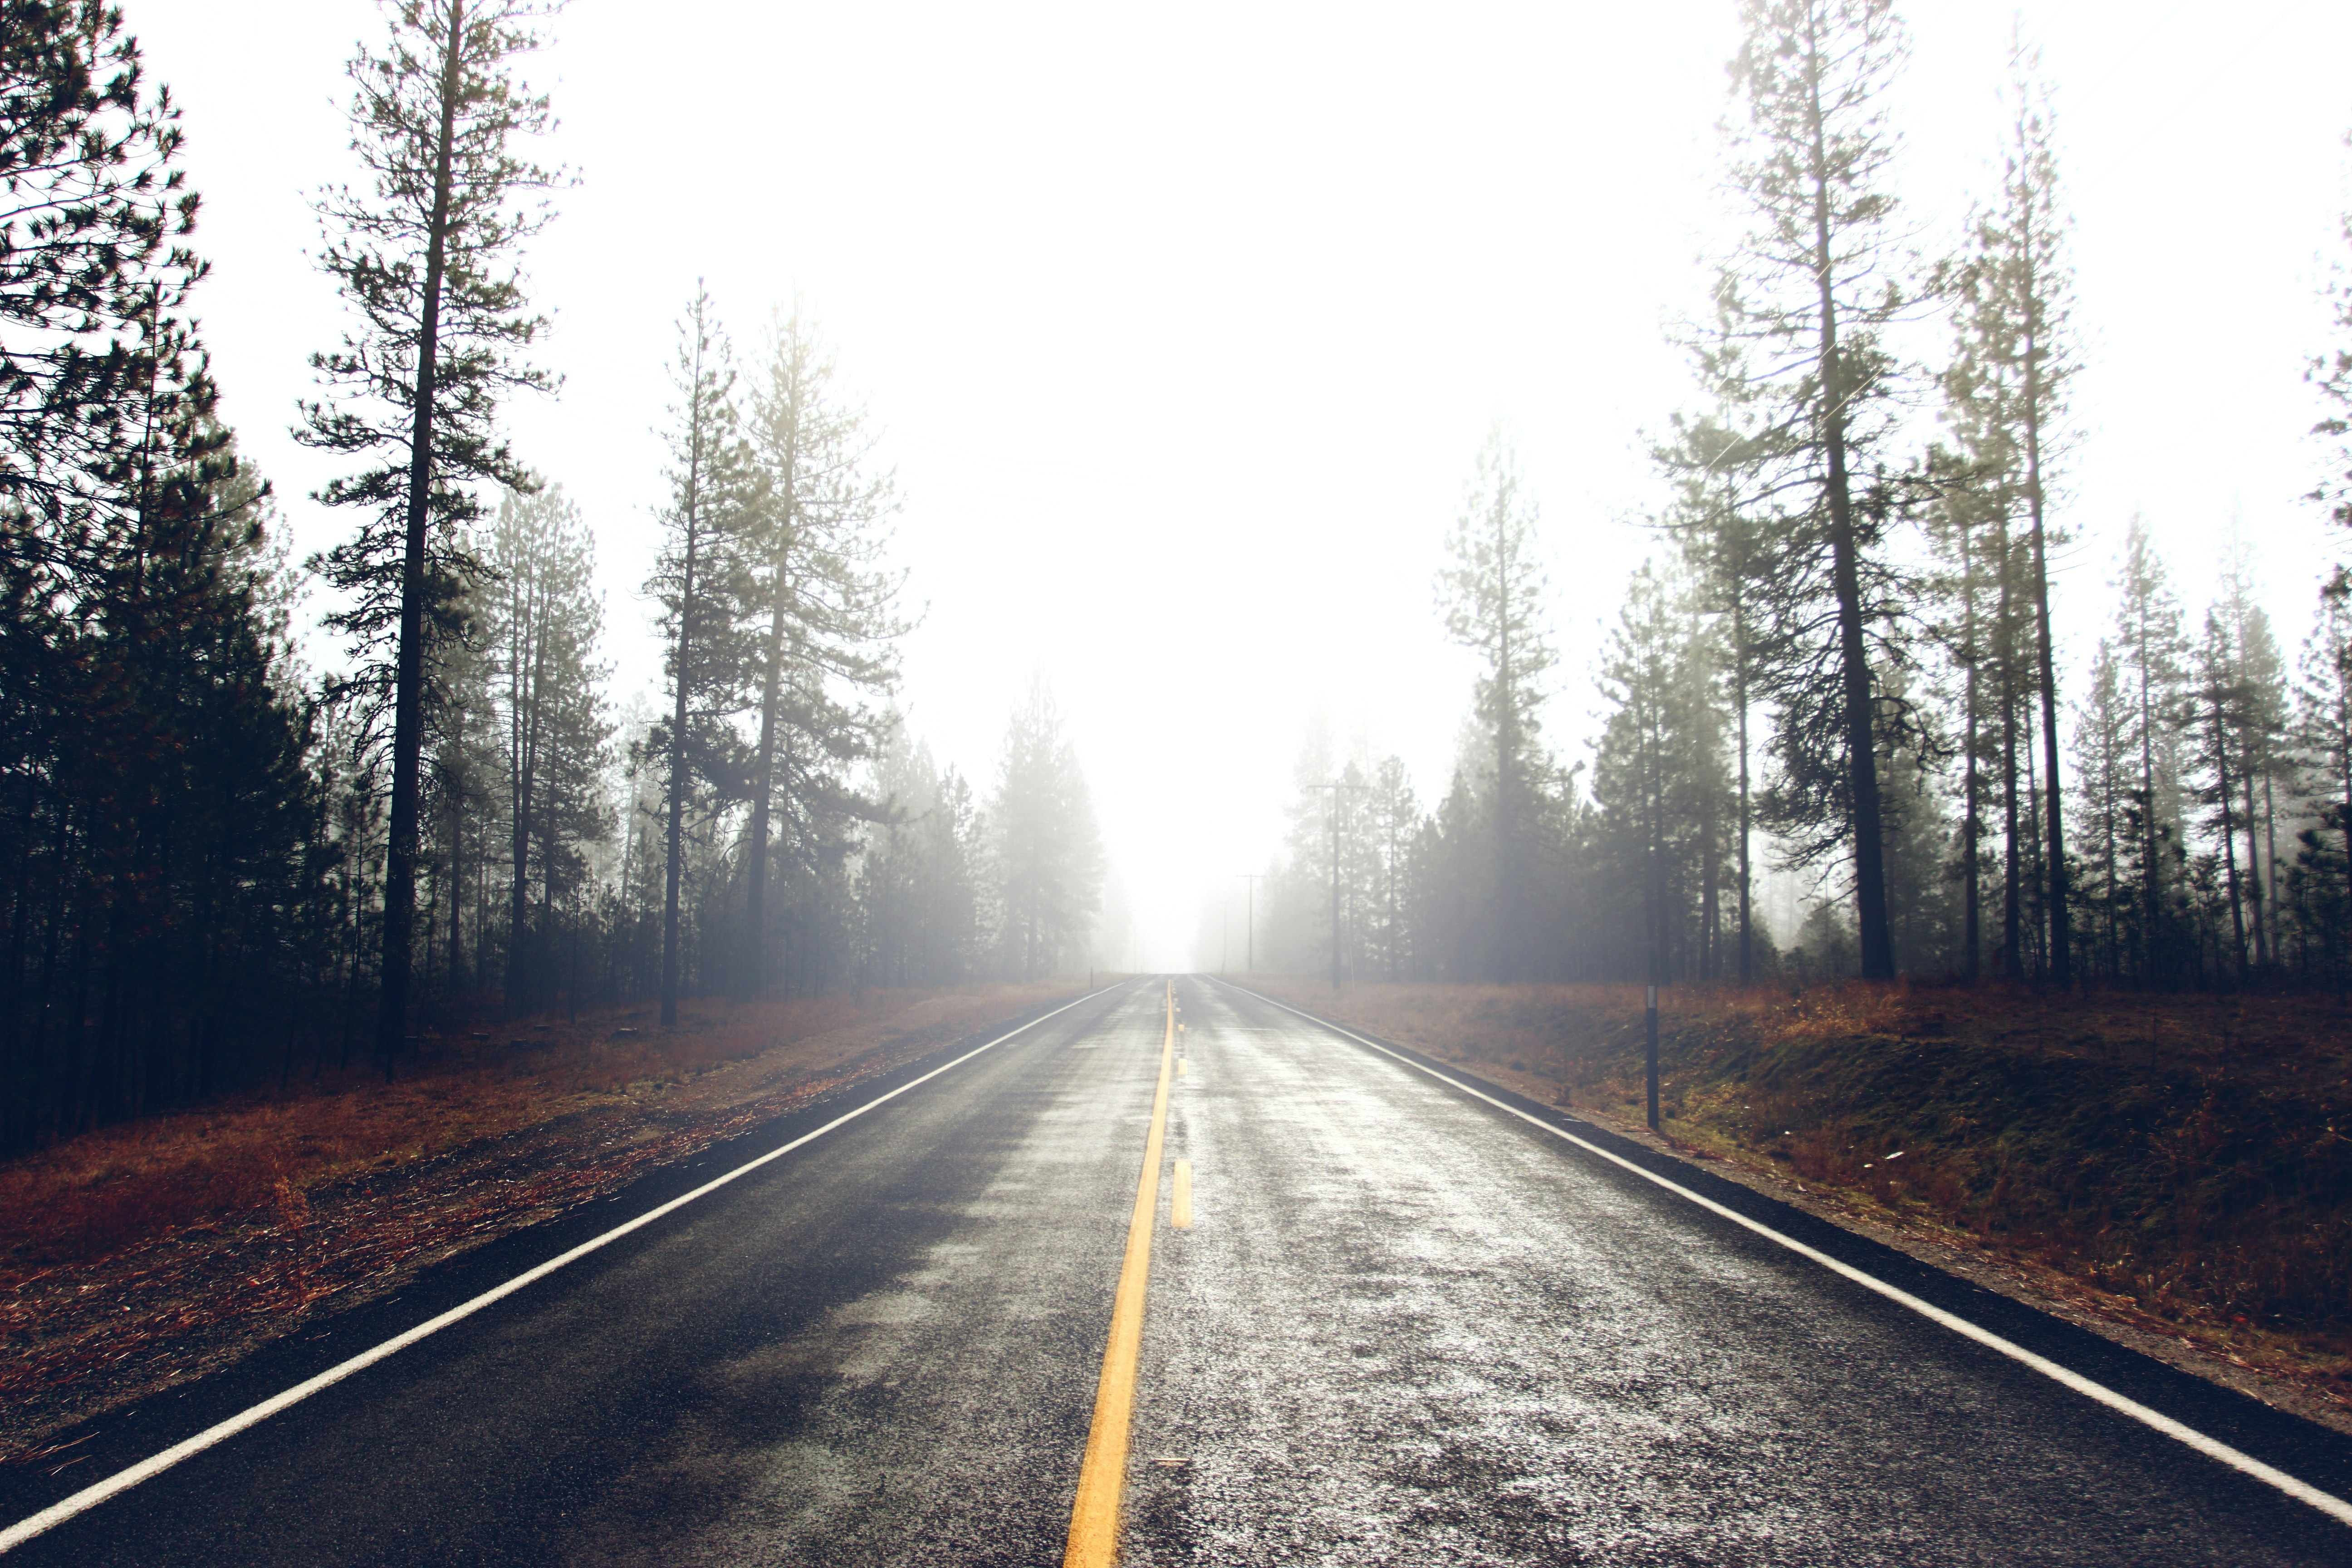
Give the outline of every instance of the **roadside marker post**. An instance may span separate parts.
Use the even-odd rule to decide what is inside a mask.
[[[1658,985],[1652,984],[1646,987],[1645,1011],[1647,1124],[1652,1131],[1661,1131],[1659,1076],[1658,1011]]]

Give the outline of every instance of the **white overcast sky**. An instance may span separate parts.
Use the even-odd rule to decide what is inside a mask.
[[[659,677],[640,584],[654,550],[666,362],[679,306],[705,276],[748,358],[771,308],[800,294],[881,426],[905,496],[898,547],[926,618],[908,647],[904,700],[914,731],[986,785],[1008,709],[1043,671],[1069,717],[1153,965],[1185,965],[1202,888],[1265,860],[1309,713],[1407,759],[1425,796],[1442,792],[1473,671],[1439,634],[1430,584],[1477,447],[1497,419],[1512,433],[1544,515],[1562,659],[1549,721],[1554,742],[1575,751],[1593,726],[1591,663],[1627,571],[1653,546],[1635,521],[1657,499],[1643,443],[1690,394],[1663,329],[1700,306],[1723,211],[1717,143],[1734,0],[1617,5],[997,6],[573,0],[530,74],[553,89],[562,127],[545,153],[583,176],[530,259],[563,395],[511,411],[520,454],[579,500],[596,530],[621,694]],[[2352,9],[2334,0],[2040,1],[2020,8],[2055,87],[2076,248],[2084,366],[2058,618],[2066,654],[2082,658],[2105,620],[2106,574],[2127,517],[2144,512],[2194,606],[2231,517],[2242,518],[2284,641],[2299,644],[2325,560],[2352,553],[2298,499],[2319,472],[2304,361],[2327,340],[2322,289],[2347,206]],[[341,330],[307,194],[351,176],[342,63],[383,26],[369,0],[123,0],[154,74],[182,100],[213,274],[199,310],[244,447],[277,482],[299,549],[324,547],[346,526],[305,499],[332,471],[287,439],[311,353]],[[2010,8],[1979,0],[1913,0],[1914,58],[1890,108],[1907,146],[1898,182],[1924,243],[1944,244],[1973,195],[1990,192]]]

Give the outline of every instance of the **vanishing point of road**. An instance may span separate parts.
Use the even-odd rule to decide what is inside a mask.
[[[1189,978],[1115,985],[977,1049],[945,1053],[554,1225],[510,1237],[225,1373],[95,1426],[88,1461],[63,1478],[0,1477],[12,1561],[67,1564],[534,1564],[1983,1563],[2352,1563],[2352,1441],[2198,1380],[1620,1139],[1213,980]]]

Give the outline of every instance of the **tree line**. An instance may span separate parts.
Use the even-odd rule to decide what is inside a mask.
[[[1744,0],[1724,153],[1745,226],[1717,269],[1706,312],[1680,333],[1697,399],[1652,443],[1662,499],[1650,519],[1662,548],[1630,581],[1597,668],[1601,713],[1590,760],[1567,766],[1544,742],[1545,675],[1556,663],[1537,512],[1499,435],[1481,455],[1437,584],[1445,630],[1481,664],[1465,741],[1444,797],[1421,810],[1398,759],[1341,758],[1320,733],[1302,752],[1290,833],[1266,879],[1259,950],[1279,967],[1382,978],[1748,980],[1780,973],[2000,976],[2171,988],[2293,982],[2346,987],[2352,959],[2352,584],[2336,573],[2293,661],[2256,595],[2242,536],[2220,550],[2211,604],[2192,616],[2137,519],[2108,580],[2109,607],[2080,690],[2063,691],[2052,620],[2051,559],[2077,531],[2064,507],[2077,348],[2054,121],[2033,49],[2013,40],[1996,188],[1975,205],[1963,238],[1941,258],[1916,255],[1895,182],[1893,108],[1908,46],[1886,0]],[[2352,521],[2352,349],[2313,362],[2337,473],[2308,498]],[[1815,892],[1801,928],[1773,933],[1756,910],[1759,874],[1800,875]],[[1948,334],[1939,356],[1916,349],[1939,322]],[[2352,335],[2352,294],[2337,293],[2336,325]]]
[[[560,390],[530,356],[544,331],[520,262],[571,176],[529,158],[551,109],[523,78],[547,10],[518,0],[402,0],[349,67],[355,184],[320,194],[321,268],[349,308],[345,335],[310,359],[319,391],[296,410],[295,437],[345,465],[310,500],[354,520],[343,541],[305,562],[291,556],[279,499],[237,448],[191,310],[204,278],[179,107],[149,77],[120,8],[97,0],[9,0],[0,45],[0,1154],[231,1089],[397,1067],[432,1037],[497,1017],[643,998],[669,1023],[686,996],[1039,975],[1088,961],[1104,868],[1083,771],[1042,682],[1013,714],[988,795],[908,736],[893,702],[907,619],[887,553],[895,492],[814,323],[798,308],[778,315],[743,380],[707,294],[688,302],[674,370],[662,550],[647,582],[666,649],[660,701],[614,701],[590,516],[510,447],[499,416],[507,399]],[[339,668],[312,669],[296,618],[311,584],[330,590],[322,628]]]

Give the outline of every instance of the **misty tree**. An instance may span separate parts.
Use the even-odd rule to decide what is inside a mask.
[[[2333,325],[2343,341],[2314,358],[2306,368],[2306,380],[2318,388],[2326,412],[2311,431],[2327,444],[2329,470],[2306,498],[2324,505],[2330,519],[2340,526],[2352,529],[2352,270],[2340,257],[2333,268],[2327,291]],[[2352,585],[2352,569],[2339,564],[2332,583],[2339,593]],[[2339,237],[2352,249],[2352,211],[2339,218]]]
[[[2297,889],[2301,908],[2321,942],[2324,961],[2343,990],[2347,942],[2352,942],[2352,599],[2340,590],[2323,594],[2317,622],[2301,650],[2297,688],[2296,737],[2306,766],[2307,793],[2303,805],[2316,820],[2298,835],[2300,848],[2289,883]]]
[[[2084,912],[2095,918],[2098,966],[2111,984],[2122,979],[2126,948],[2124,936],[2136,896],[2126,872],[2132,832],[2129,810],[2135,772],[2131,743],[2133,707],[2126,669],[2111,638],[2102,637],[2096,646],[2087,684],[2075,704],[2074,778],[2081,807],[2075,819],[2087,840],[2083,856],[2091,879],[2081,890]]]
[[[492,652],[509,844],[509,931],[505,992],[508,1009],[519,1010],[547,954],[531,951],[530,896],[535,868],[542,910],[536,926],[543,940],[552,930],[551,912],[559,886],[581,879],[580,843],[603,837],[606,827],[601,775],[612,731],[598,690],[609,670],[596,659],[603,608],[593,589],[593,545],[578,509],[556,488],[530,496],[507,493],[488,531],[484,553],[489,582],[481,593],[483,634]]]
[[[329,622],[354,640],[364,664],[360,682],[376,705],[390,707],[392,763],[377,1046],[388,1074],[406,1029],[417,853],[427,637],[445,633],[478,565],[456,543],[484,508],[470,486],[489,482],[529,490],[535,480],[511,454],[495,421],[499,399],[515,389],[551,390],[552,379],[520,358],[544,325],[529,305],[516,251],[550,216],[550,207],[528,198],[555,177],[512,151],[513,141],[550,129],[550,104],[514,76],[515,61],[540,46],[531,24],[548,9],[523,0],[400,0],[381,53],[362,50],[351,61],[352,149],[368,178],[365,191],[339,186],[319,205],[332,237],[319,259],[361,321],[338,348],[311,358],[327,395],[303,406],[298,441],[367,465],[326,485],[314,499],[361,513],[359,531],[315,564],[349,602]]]
[[[999,941],[1009,970],[1026,981],[1045,976],[1086,942],[1101,903],[1104,868],[1101,846],[1087,780],[1050,690],[1041,676],[1008,724],[996,784],[986,815],[998,908],[1003,923]]]
[[[1989,758],[2003,762],[2011,755],[2014,725],[1998,731],[2004,745],[1995,749],[1987,721],[1988,689],[2007,689],[2006,673],[1993,654],[2013,647],[1990,587],[2009,562],[2009,552],[1990,550],[1993,516],[2000,510],[2001,498],[1970,472],[1972,458],[1937,447],[1930,450],[1927,469],[1936,498],[1927,516],[1929,540],[1945,564],[1939,598],[1946,616],[1934,628],[1948,659],[1959,668],[1960,821],[1956,842],[1962,905],[1959,969],[1971,981],[1982,972],[1982,882],[1988,868],[1983,814],[1987,793],[1984,767]],[[1946,418],[1962,426],[1960,439],[1973,447],[1979,434],[1971,362],[1962,353],[1946,374]]]
[[[1437,593],[1447,636],[1475,653],[1483,667],[1475,689],[1475,712],[1492,743],[1493,978],[1507,983],[1518,979],[1526,965],[1525,919],[1531,825],[1539,778],[1548,763],[1539,746],[1542,679],[1557,659],[1547,633],[1548,583],[1540,561],[1536,508],[1523,494],[1517,461],[1499,429],[1491,434],[1478,457],[1464,510],[1447,538],[1449,563],[1439,574]]]
[[[1382,759],[1373,771],[1367,806],[1370,832],[1367,837],[1374,858],[1375,901],[1378,911],[1378,949],[1387,980],[1400,981],[1413,957],[1406,912],[1405,889],[1412,874],[1410,856],[1421,814],[1402,758],[1391,756]]]
[[[860,850],[856,889],[864,945],[859,963],[865,979],[885,985],[946,984],[967,978],[978,963],[982,903],[980,879],[985,857],[984,825],[969,784],[952,768],[939,770],[927,745],[911,742],[901,728],[896,728],[873,764],[868,792],[877,807]]]
[[[1776,574],[1771,532],[1747,509],[1732,479],[1743,452],[1744,439],[1719,419],[1675,420],[1676,438],[1654,455],[1677,489],[1663,521],[1682,542],[1699,609],[1716,618],[1715,637],[1731,720],[1730,743],[1736,776],[1732,829],[1738,949],[1736,973],[1743,984],[1755,975],[1752,854],[1755,821],[1750,725],[1758,694],[1768,683],[1768,671],[1785,662],[1760,600]]]
[[[1973,249],[1958,271],[1961,350],[1947,383],[1958,406],[1969,481],[1982,489],[2003,533],[2014,506],[2024,513],[2023,559],[2003,563],[2003,593],[2013,584],[2032,621],[2030,658],[2011,658],[2004,668],[2025,663],[2040,712],[2042,747],[2039,813],[2043,839],[2044,898],[2051,978],[2063,986],[2071,976],[2058,710],[2046,562],[2053,529],[2047,517],[2053,465],[2064,447],[2067,390],[2075,371],[2069,341],[2072,279],[2063,244],[2065,220],[2057,205],[2053,124],[2046,88],[2037,79],[2038,52],[2012,37],[2011,121],[2006,132],[2000,203],[1974,223]],[[2011,616],[2004,618],[2003,636],[2013,637]]]
[[[1730,69],[1744,117],[1731,127],[1734,176],[1754,222],[1715,287],[1716,323],[1700,365],[1714,395],[1755,431],[1738,454],[1742,490],[1784,536],[1768,596],[1792,658],[1774,678],[1781,787],[1773,794],[1777,824],[1806,858],[1850,854],[1864,976],[1886,979],[1894,972],[1886,900],[1877,725],[1902,716],[1883,712],[1873,688],[1873,636],[1897,606],[1873,559],[1897,499],[1885,478],[1864,469],[1895,429],[1895,365],[1882,335],[1907,309],[1903,260],[1889,226],[1896,202],[1885,182],[1896,142],[1883,112],[1885,92],[1906,53],[1902,28],[1886,0],[1743,0],[1743,41]]]
[[[2246,827],[2251,844],[2253,827],[2240,812],[2235,784],[2242,782],[2244,751],[2240,733],[2248,700],[2238,649],[2222,610],[2217,606],[2207,613],[2202,637],[2195,648],[2189,724],[2197,735],[2198,801],[2210,808],[2209,826],[2214,831],[2221,862],[2222,907],[2231,925],[2231,938],[2223,961],[2244,980],[2250,965],[2244,887],[2241,880],[2235,837],[2241,826]]]
[[[2255,963],[2266,968],[2280,960],[2275,808],[2275,777],[2288,762],[2285,748],[2291,719],[2288,704],[2292,682],[2267,614],[2255,600],[2249,549],[2240,540],[2227,557],[2218,608],[2231,649],[2237,695],[2234,729],[2235,773],[2240,782],[2242,816],[2247,835],[2245,896],[2250,905]]]
[[[766,982],[771,813],[781,805],[788,823],[787,855],[793,852],[792,819],[795,807],[836,815],[860,810],[844,770],[875,753],[884,722],[870,702],[889,693],[897,679],[897,641],[905,629],[894,608],[901,576],[878,565],[893,500],[891,476],[876,468],[862,411],[842,400],[835,384],[835,365],[812,323],[796,309],[774,324],[766,379],[754,389],[748,436],[762,480],[759,504],[746,516],[744,616],[758,689],[758,729],[750,777],[750,816],[745,849],[746,902],[744,986],[757,993]],[[804,831],[796,837],[803,847],[820,836]]]
[[[1608,951],[1620,973],[1641,970],[1654,984],[1674,978],[1713,979],[1722,970],[1720,896],[1729,815],[1720,808],[1729,792],[1720,640],[1705,615],[1699,584],[1644,563],[1634,574],[1601,658],[1598,690],[1609,705],[1595,748],[1591,796],[1600,816],[1599,861],[1586,896],[1626,916],[1612,921],[1619,934]],[[1637,928],[1644,933],[1639,952],[1630,950],[1624,938]]]
[[[667,475],[669,489],[661,553],[648,587],[660,605],[671,712],[647,737],[646,745],[664,758],[665,863],[661,945],[660,1022],[670,1026],[678,1019],[687,813],[698,784],[709,784],[724,799],[740,796],[744,770],[741,742],[729,721],[744,707],[742,629],[736,612],[744,595],[741,546],[748,514],[760,504],[753,464],[739,429],[730,349],[712,312],[707,289],[698,287],[678,324]]]
[[[2172,942],[2179,863],[2184,849],[2179,717],[2190,709],[2187,689],[2189,646],[2183,614],[2143,521],[2134,517],[2112,586],[2116,596],[2113,637],[2126,689],[2126,740],[2136,768],[2136,785],[2126,810],[2133,826],[2129,858],[2137,875],[2137,939],[2139,972],[2150,976],[2177,962]]]
[[[431,900],[425,910],[423,972],[432,974],[434,952],[439,952],[442,989],[452,999],[465,992],[468,976],[485,976],[488,972],[488,952],[495,805],[502,772],[492,650],[483,646],[478,585],[469,612],[459,606],[462,635],[436,638],[427,651],[428,764],[423,784],[421,867],[431,876]],[[469,932],[476,947],[468,964],[465,950]]]

